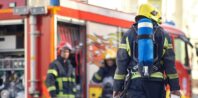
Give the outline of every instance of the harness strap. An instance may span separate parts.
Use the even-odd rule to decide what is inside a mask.
[[[153,39],[154,43],[155,50],[155,54],[157,50],[157,54],[155,55],[154,62],[155,64],[151,67],[153,67],[151,72],[153,73],[154,72],[161,72],[163,69],[163,67],[161,63],[162,58],[162,54],[161,56],[158,55],[158,51],[159,52],[162,50],[158,50],[158,46],[159,47],[157,43],[156,41],[155,43],[155,39],[154,36],[159,29],[160,31],[160,26],[155,26],[154,29],[155,29],[154,34],[150,35],[145,35],[147,34],[141,35],[137,35],[137,33],[130,33],[129,37],[127,38],[129,38],[129,42],[131,47],[132,50],[133,48],[133,51],[131,51],[131,62],[130,67],[132,64],[133,68],[132,66],[132,71],[136,72],[137,70],[138,72],[138,64],[137,66],[138,59],[136,56],[137,55],[136,50],[138,44],[137,43],[137,39],[143,39],[147,38],[146,39],[150,38]],[[134,24],[131,29],[132,29],[132,32],[137,32],[137,30]],[[164,34],[161,32],[160,32],[162,36],[163,42],[165,38],[164,39]],[[134,66],[135,64],[136,66]],[[163,50],[163,47],[162,48]]]
[[[142,34],[144,35],[138,35],[137,39],[153,39],[154,35]]]

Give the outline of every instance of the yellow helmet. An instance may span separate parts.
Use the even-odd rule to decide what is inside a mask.
[[[161,14],[159,10],[158,10],[154,7],[149,4],[144,4],[140,5],[140,6],[138,10],[137,16],[135,18],[136,21],[142,16],[149,18],[155,21],[160,24],[161,24]]]
[[[105,55],[105,59],[115,59],[116,57],[116,51],[111,49],[109,50],[107,50]]]

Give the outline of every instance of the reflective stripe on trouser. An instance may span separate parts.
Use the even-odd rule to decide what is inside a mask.
[[[57,98],[75,98],[75,95],[71,94],[64,94],[63,91],[63,82],[75,82],[75,78],[67,77],[61,77],[63,78],[60,77],[55,80],[58,82],[59,89],[59,92],[57,96],[59,97]],[[74,89],[73,88],[69,88],[67,89],[72,89],[73,92]]]
[[[164,78],[162,73],[160,72],[155,72],[151,74],[150,77],[153,78],[159,78],[163,79]],[[142,76],[141,75],[139,72],[133,72],[132,75],[132,79],[138,78]]]
[[[55,80],[58,82],[59,89],[62,90],[63,90],[63,82],[71,82],[75,83],[75,78],[67,77],[61,77],[63,78],[60,77]]]
[[[73,94],[59,94],[58,93],[57,98],[75,98],[75,95]]]

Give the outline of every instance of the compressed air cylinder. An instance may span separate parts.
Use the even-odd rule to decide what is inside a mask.
[[[60,4],[60,0],[50,0],[50,5],[53,6],[59,6]]]
[[[146,68],[146,71],[150,65],[151,66],[153,65],[154,57],[154,45],[152,37],[153,35],[153,25],[151,20],[146,18],[142,18],[144,19],[140,19],[138,22],[138,31],[137,29],[138,35],[138,62],[140,66],[149,66],[144,68]]]

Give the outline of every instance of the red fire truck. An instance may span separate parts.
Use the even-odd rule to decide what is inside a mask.
[[[23,63],[21,69],[24,76],[24,90],[25,98],[31,98],[31,95],[41,98],[49,98],[49,94],[46,87],[45,82],[48,66],[50,62],[56,58],[56,48],[60,41],[66,41],[72,44],[75,50],[72,55],[73,60],[76,70],[76,75],[78,87],[78,92],[77,96],[85,98],[91,97],[89,93],[89,82],[94,72],[97,71],[100,61],[104,58],[105,50],[110,48],[116,51],[122,32],[124,32],[134,23],[133,18],[134,20],[135,15],[113,10],[99,7],[80,2],[65,0],[60,0],[60,6],[55,7],[49,6],[47,8],[47,13],[44,15],[40,15],[36,16],[36,23],[37,35],[35,38],[35,47],[31,49],[31,36],[33,36],[30,32],[31,28],[30,23],[30,15],[23,16],[15,15],[13,13],[13,9],[0,9],[0,45],[8,45],[13,43],[6,42],[7,36],[12,36],[15,47],[0,48],[0,54],[4,54],[0,57],[1,61],[0,64],[2,64],[8,56],[11,62],[19,60],[16,58],[22,58]],[[176,56],[176,67],[179,74],[181,90],[183,94],[183,98],[191,98],[191,75],[189,58],[188,51],[189,42],[187,38],[184,33],[180,30],[174,27],[166,25],[162,25],[170,35],[173,41],[173,45],[175,50]],[[5,69],[5,65],[0,68],[6,70],[0,70],[1,71],[10,71],[16,68]],[[30,87],[36,87],[32,94],[29,91]],[[32,51],[35,51],[35,57],[30,56]],[[32,79],[33,76],[30,71],[34,71],[35,78]],[[31,62],[36,62],[34,67]]]

